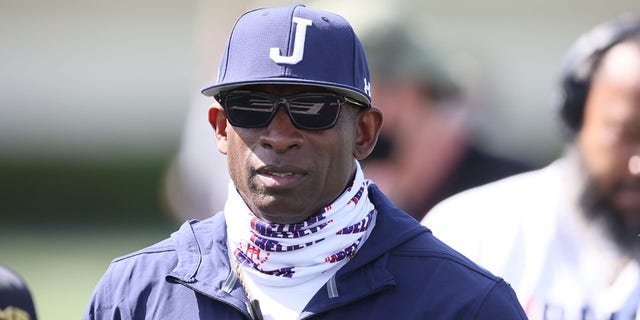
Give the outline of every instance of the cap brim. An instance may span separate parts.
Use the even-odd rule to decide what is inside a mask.
[[[321,82],[317,81],[312,81],[301,79],[300,80],[289,78],[284,79],[280,78],[273,78],[271,79],[265,79],[250,81],[235,82],[222,84],[217,84],[205,87],[200,91],[204,95],[213,97],[223,91],[229,91],[241,87],[250,85],[267,84],[304,85],[322,87],[356,100],[370,106],[371,104],[369,97],[364,94],[346,86],[339,86],[334,83]]]

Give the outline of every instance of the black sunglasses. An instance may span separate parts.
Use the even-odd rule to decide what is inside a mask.
[[[342,104],[346,102],[365,108],[366,105],[347,97],[329,93],[307,93],[285,97],[275,96],[264,93],[248,91],[223,92],[216,96],[216,100],[223,106],[228,120],[232,126],[247,128],[260,128],[268,126],[282,103],[292,122],[297,128],[309,130],[321,130],[328,129],[334,126],[338,118]]]

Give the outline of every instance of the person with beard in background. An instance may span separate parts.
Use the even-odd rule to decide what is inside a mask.
[[[410,34],[410,29],[396,22],[378,23],[363,36],[363,42],[372,74],[372,97],[385,114],[385,121],[378,143],[363,165],[365,174],[375,180],[377,185],[401,208],[419,221],[438,202],[456,193],[512,175],[534,169],[530,165],[489,152],[480,147],[473,139],[478,133],[470,125],[471,108],[463,102],[463,92],[449,74],[434,50],[425,44],[418,35]]]
[[[432,229],[435,235],[492,272],[502,276],[513,286],[530,319],[638,319],[640,300],[640,16],[628,14],[599,25],[578,39],[568,52],[562,74],[558,110],[567,130],[568,143],[564,155],[548,166],[537,171],[522,174],[467,191],[446,200],[430,211],[421,223]]]

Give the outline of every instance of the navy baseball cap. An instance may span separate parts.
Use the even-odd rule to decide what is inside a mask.
[[[354,99],[367,105],[371,104],[369,71],[363,47],[349,23],[343,17],[330,12],[314,10],[299,4],[294,6],[256,9],[243,14],[236,22],[232,30],[222,57],[218,73],[217,83],[203,88],[201,92],[207,96],[215,96],[222,91],[226,91],[243,86],[258,84],[288,84],[321,86]]]
[[[4,313],[7,318],[6,319],[23,319],[36,320],[37,318],[34,303],[30,291],[22,278],[14,271],[4,266],[0,265],[0,319],[5,319],[2,315]]]

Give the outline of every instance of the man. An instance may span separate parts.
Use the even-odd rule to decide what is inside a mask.
[[[4,266],[0,265],[0,320],[36,320],[37,318],[33,299],[30,291],[24,280],[15,272]]]
[[[524,314],[509,284],[483,270],[436,239],[416,221],[392,205],[369,180],[364,179],[358,161],[371,153],[382,123],[382,112],[371,106],[367,63],[361,44],[348,23],[337,14],[296,6],[251,10],[238,19],[232,31],[221,61],[217,83],[202,90],[205,95],[214,96],[220,105],[214,104],[209,113],[219,151],[227,155],[231,182],[224,211],[206,220],[186,222],[171,238],[133,254],[114,260],[96,288],[83,319],[287,319],[310,318],[335,319],[524,319]]]
[[[450,196],[464,190],[532,169],[526,164],[492,154],[477,146],[472,137],[477,135],[470,121],[471,109],[463,100],[464,93],[454,82],[433,50],[426,46],[418,35],[414,35],[397,23],[377,25],[364,35],[363,42],[372,74],[372,98],[385,114],[385,123],[378,142],[372,154],[363,165],[363,170],[397,206],[419,220],[437,203]]]
[[[562,96],[559,111],[568,129],[570,139],[565,156],[541,170],[512,177],[456,195],[435,207],[422,222],[433,230],[436,235],[470,258],[512,283],[527,314],[532,319],[638,319],[640,302],[640,132],[640,16],[625,16],[599,26],[579,39],[569,51],[562,79]]]

